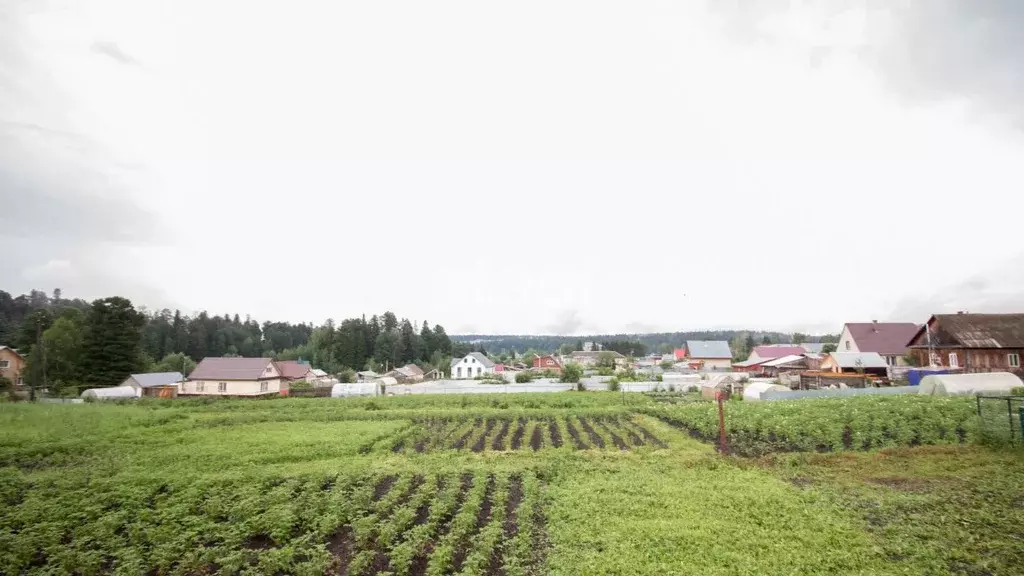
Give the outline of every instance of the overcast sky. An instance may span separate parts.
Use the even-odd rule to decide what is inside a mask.
[[[1017,0],[681,2],[523,1],[518,2],[126,0],[5,1],[0,9],[0,288],[17,294],[35,288],[87,298],[121,294],[147,306],[251,314],[256,318],[315,322],[390,309],[402,316],[444,324],[450,333],[580,333],[737,327],[838,331],[844,321],[918,320],[939,311],[1024,311],[1024,9]]]

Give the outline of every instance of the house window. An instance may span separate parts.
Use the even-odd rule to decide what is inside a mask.
[[[10,362],[9,360],[0,360],[0,369],[4,369],[9,368]]]
[[[227,383],[225,382],[221,382],[219,383],[218,384],[218,392],[222,393],[227,391]]]
[[[1020,358],[1019,354],[1012,353],[1007,355],[1008,361],[1008,366],[1015,368],[1020,368]]]
[[[845,344],[845,349],[850,351],[851,347],[850,341],[846,341]]]
[[[456,377],[459,378],[463,377],[462,376],[462,369],[461,367],[457,367],[456,373]]]
[[[474,357],[473,359],[472,357],[471,362],[474,363],[476,362]]]
[[[949,362],[949,366],[955,368],[959,366],[958,361],[958,357],[956,353],[949,353],[948,358]]]
[[[203,392],[204,390],[204,382],[201,381],[196,383],[196,392]]]
[[[479,367],[477,367],[477,374],[478,376],[481,375],[481,368]]]
[[[260,385],[260,392],[267,392],[269,387],[268,382],[261,382]]]
[[[897,357],[895,356],[886,356],[887,365],[891,367],[895,367],[897,364]]]

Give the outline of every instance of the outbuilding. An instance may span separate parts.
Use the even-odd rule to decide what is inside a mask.
[[[83,399],[102,400],[108,400],[131,399],[139,397],[139,394],[133,386],[117,386],[115,387],[105,387],[88,389],[82,392],[81,396]]]
[[[185,379],[184,375],[179,372],[162,372],[158,373],[131,374],[121,385],[131,387],[135,390],[137,397],[144,397],[175,398],[178,393],[178,387]]]
[[[331,393],[331,398],[357,397],[362,396],[375,396],[378,392],[378,384],[371,382],[361,382],[359,383],[339,383],[332,386]]]
[[[743,397],[745,401],[761,401],[761,393],[772,391],[790,391],[789,387],[774,384],[770,382],[750,382],[745,388],[743,392]]]
[[[953,395],[976,395],[981,393],[996,394],[1010,394],[1013,388],[1024,386],[1024,382],[1016,375],[1006,372],[993,372],[989,373],[953,374],[937,374],[926,376],[921,379],[918,393],[924,395],[942,396]]]

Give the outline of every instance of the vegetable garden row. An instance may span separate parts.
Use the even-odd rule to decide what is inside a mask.
[[[648,446],[664,448],[666,444],[641,424],[626,416],[570,416],[531,418],[523,416],[515,418],[494,416],[456,419],[445,418],[421,420],[394,436],[383,439],[365,447],[363,451],[378,450],[389,450],[395,453],[421,453],[439,450],[464,450],[472,452],[530,450],[536,451],[546,448],[564,448],[582,450],[603,448],[625,450]]]
[[[755,456],[772,452],[866,450],[887,447],[963,443],[976,435],[978,423],[973,398],[955,397],[871,396],[778,402],[726,402],[724,413],[729,451],[740,455]],[[709,402],[692,402],[673,405],[648,406],[642,410],[705,441],[717,442],[719,435],[717,403]]]
[[[230,484],[190,488],[105,486],[112,491],[90,490],[91,498],[69,509],[44,500],[4,501],[12,513],[0,523],[7,573],[33,572],[45,566],[50,573],[104,574],[110,572],[168,574],[387,574],[402,575],[481,574],[536,575],[544,561],[546,541],[541,482],[536,473],[525,471],[508,474],[481,472],[384,475],[371,478],[303,480],[283,480],[273,485]]]

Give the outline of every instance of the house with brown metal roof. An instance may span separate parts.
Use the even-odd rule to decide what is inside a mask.
[[[874,321],[865,323],[849,323],[845,324],[837,346],[837,353],[863,353],[874,352],[882,356],[890,367],[907,365],[905,357],[909,350],[908,343],[921,326],[911,323],[881,322]]]
[[[980,314],[958,313],[933,315],[926,324],[918,329],[908,343],[910,354],[919,366],[937,366],[960,369],[966,372],[981,372],[1008,371],[1022,374],[1021,360],[1024,355],[1024,313],[1004,314]]]
[[[202,360],[190,374],[187,381],[181,384],[178,391],[179,395],[236,396],[250,397],[280,394],[287,394],[287,382],[277,364],[271,358],[209,357]]]
[[[294,361],[276,361],[275,363],[280,372],[283,379],[293,382],[302,380],[309,381],[314,380],[313,369],[309,364],[292,360]]]

